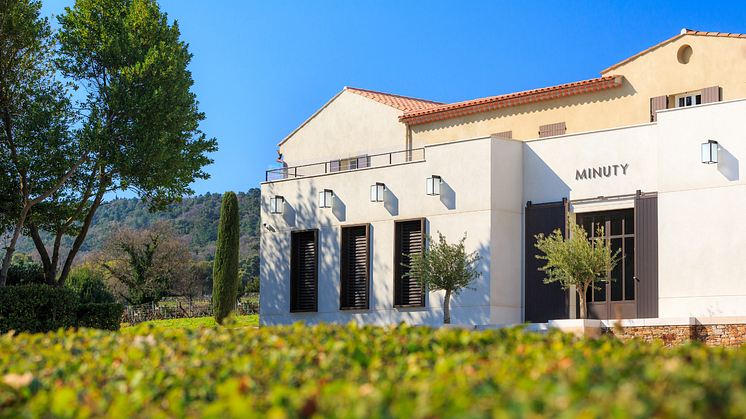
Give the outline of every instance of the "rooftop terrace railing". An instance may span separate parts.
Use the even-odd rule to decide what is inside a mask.
[[[377,167],[406,162],[421,161],[425,159],[425,148],[415,148],[413,149],[370,155],[363,155],[341,159],[303,165],[271,169],[266,171],[266,181],[272,181],[346,171],[372,167]]]

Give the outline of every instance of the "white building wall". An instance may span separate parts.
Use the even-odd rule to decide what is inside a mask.
[[[746,169],[739,163],[746,155],[746,99],[660,112],[658,120],[659,138],[659,282],[660,288],[659,317],[710,316],[741,316],[746,314],[746,223],[743,219],[746,208]],[[711,139],[719,142],[719,164],[702,164],[700,154],[701,144]]]
[[[493,319],[503,323],[520,320],[520,259],[509,253],[495,255],[490,248],[493,232],[492,223],[502,218],[491,209],[490,179],[492,163],[499,163],[501,172],[520,180],[520,143],[510,142],[502,152],[493,153],[493,148],[505,141],[487,137],[427,147],[424,161],[361,169],[266,183],[262,184],[262,219],[273,231],[263,228],[262,241],[260,323],[265,324],[286,324],[301,320],[311,323],[321,322],[346,323],[353,319],[372,324],[408,323],[437,325],[443,322],[442,303],[444,292],[428,293],[425,309],[393,309],[394,281],[393,250],[395,221],[426,217],[427,233],[436,237],[439,230],[452,243],[458,241],[467,231],[466,251],[478,251],[484,259],[481,265],[483,276],[475,282],[476,291],[466,290],[451,300],[452,323],[487,324]],[[371,291],[370,310],[340,311],[339,248],[341,226],[371,223]],[[289,313],[290,253],[290,232],[319,228],[319,288],[318,313]],[[426,196],[424,179],[438,174],[443,180],[443,193],[439,196]],[[386,183],[385,203],[372,203],[369,198],[370,186],[378,182]],[[331,188],[335,194],[333,209],[318,208],[318,191]],[[270,196],[281,195],[285,198],[284,215],[268,214]],[[520,247],[520,231],[520,227],[512,229],[518,234],[510,238],[508,232],[502,232],[503,247]],[[494,302],[490,297],[497,277],[498,288],[505,289]],[[496,277],[492,272],[493,262],[502,269]],[[520,207],[512,209],[512,217],[520,217]]]

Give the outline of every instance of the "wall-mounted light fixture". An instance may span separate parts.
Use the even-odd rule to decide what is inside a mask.
[[[385,193],[385,183],[377,183],[371,186],[371,194],[370,196],[371,202],[383,202]]]
[[[442,181],[441,177],[437,175],[433,175],[432,177],[426,179],[426,191],[427,195],[441,195],[441,185]]]
[[[714,164],[718,163],[718,145],[717,141],[712,140],[708,140],[708,142],[701,145],[701,153],[702,163],[707,164]]]
[[[284,205],[284,197],[282,196],[277,195],[277,196],[270,198],[270,213],[273,214],[281,214],[283,213]]]
[[[333,196],[333,191],[328,189],[324,189],[324,190],[319,192],[319,207],[322,208],[331,208],[332,204]]]

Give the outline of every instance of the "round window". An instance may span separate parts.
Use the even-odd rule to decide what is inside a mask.
[[[691,47],[688,45],[684,45],[679,48],[679,49],[677,53],[677,57],[678,61],[682,64],[686,64],[689,62],[693,52]]]

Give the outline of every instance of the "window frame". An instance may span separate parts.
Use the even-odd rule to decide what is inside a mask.
[[[318,287],[319,249],[319,229],[309,229],[305,230],[295,231],[291,232],[291,250],[290,273],[290,313],[311,313],[318,312]],[[313,310],[299,309],[300,302],[296,296],[296,289],[298,286],[298,245],[299,235],[313,232],[314,250],[313,260],[314,266],[314,280],[313,278],[314,293]]]
[[[426,289],[422,288],[421,304],[397,304],[401,299],[400,293],[404,271],[402,264],[403,256],[401,248],[401,234],[399,226],[409,222],[420,221],[421,250],[421,254],[424,254],[426,243],[426,217],[419,218],[396,220],[394,223],[394,290],[393,308],[423,308],[427,306],[426,297]]]
[[[370,233],[371,229],[370,223],[362,223],[342,226],[340,230],[340,310],[348,311],[349,310],[369,310],[370,306],[370,301],[371,271],[370,267],[371,237]],[[347,257],[348,253],[349,242],[344,234],[351,229],[365,226],[365,302],[363,307],[358,307],[346,305],[348,299],[347,290],[347,286],[350,278],[347,274],[349,273],[349,261]]]

